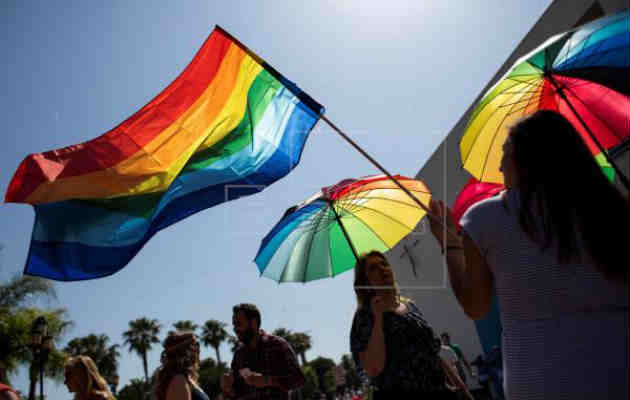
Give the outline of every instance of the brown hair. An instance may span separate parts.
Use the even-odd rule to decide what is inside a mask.
[[[378,258],[389,266],[390,265],[383,253],[377,250],[373,250],[371,251],[360,255],[356,262],[354,272],[355,272],[354,285],[354,289],[359,307],[369,305],[372,298],[375,294],[375,290],[366,288],[366,286],[370,286],[367,276],[366,267],[367,260],[371,257],[376,257]],[[400,299],[400,292],[395,282],[393,283],[396,296]]]
[[[68,380],[74,381],[77,385],[79,390],[75,393],[75,399],[80,400],[100,399],[111,400],[115,400],[109,389],[106,381],[100,374],[96,365],[92,359],[88,356],[79,355],[81,356],[72,357],[67,360],[65,364],[65,371]]]
[[[170,331],[163,343],[164,350],[161,355],[161,365],[157,373],[157,382],[155,388],[155,395],[157,400],[165,400],[168,387],[173,377],[179,374],[183,375],[196,382],[198,378],[199,360],[199,343],[194,333],[190,332],[176,332]]]
[[[628,280],[628,264],[620,254],[626,245],[627,238],[618,232],[630,226],[630,204],[604,174],[586,145],[573,126],[564,116],[552,111],[539,111],[518,122],[509,132],[514,148],[514,162],[519,178],[520,203],[519,222],[524,232],[544,250],[551,247],[557,250],[558,263],[583,260],[582,256],[588,255],[600,272],[606,277],[613,280]],[[613,229],[612,225],[617,225],[619,229]]]
[[[261,326],[261,315],[259,310],[256,305],[249,303],[241,303],[233,306],[233,314],[237,314],[238,312],[242,312],[249,321],[253,320],[257,322],[258,328],[262,327]]]

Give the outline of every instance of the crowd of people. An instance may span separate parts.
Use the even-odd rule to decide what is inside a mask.
[[[503,146],[501,168],[507,190],[474,205],[461,218],[462,233],[458,235],[450,210],[441,202],[431,201],[431,230],[446,259],[452,290],[464,313],[473,320],[485,317],[496,289],[503,329],[501,348],[470,363],[446,331],[438,338],[421,311],[422,305],[400,295],[392,267],[383,253],[374,250],[360,256],[356,263],[354,285],[357,307],[349,333],[350,350],[358,367],[368,375],[375,399],[473,399],[466,383],[468,376],[477,378],[482,386],[494,379],[502,382],[499,395],[512,400],[531,399],[630,398],[630,278],[627,258],[619,253],[627,244],[626,234],[620,233],[630,225],[630,203],[605,176],[571,123],[553,111],[540,111],[514,124]],[[240,304],[233,307],[233,328],[239,340],[229,371],[220,378],[221,399],[290,399],[290,392],[301,387],[306,381],[292,348],[284,339],[261,330],[261,313],[254,304]],[[165,340],[153,395],[156,400],[209,400],[197,383],[199,364],[199,341],[193,333],[171,332]],[[77,400],[110,400],[114,398],[90,357],[80,356],[69,359],[65,369],[65,383]],[[6,386],[0,386],[1,400],[17,400],[17,394]],[[613,351],[601,351],[602,342]]]

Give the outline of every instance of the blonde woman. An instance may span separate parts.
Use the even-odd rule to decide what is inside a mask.
[[[199,365],[199,343],[195,335],[189,332],[169,332],[168,336],[164,341],[163,345],[164,349],[161,356],[161,365],[157,373],[157,381],[155,389],[155,396],[156,400],[208,400],[208,396],[204,392],[197,384]]]
[[[74,400],[115,400],[108,387],[107,383],[100,374],[97,367],[92,359],[87,356],[76,356],[67,360],[65,367],[65,378],[64,382],[70,392],[75,394]]]

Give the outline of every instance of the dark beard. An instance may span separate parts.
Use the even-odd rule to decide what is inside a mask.
[[[255,334],[254,330],[252,328],[248,327],[246,331],[245,331],[239,335],[239,340],[246,345],[249,345],[253,338],[254,338]]]

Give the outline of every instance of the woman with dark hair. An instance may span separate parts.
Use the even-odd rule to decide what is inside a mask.
[[[170,331],[163,344],[164,349],[161,355],[161,365],[157,373],[157,382],[155,388],[155,394],[156,400],[208,400],[207,396],[197,383],[199,366],[199,343],[194,333],[188,332],[174,332]]]
[[[432,232],[445,251],[451,284],[458,302],[472,319],[482,319],[490,308],[493,285],[496,289],[503,327],[503,365],[506,394],[510,399],[571,398],[630,398],[630,344],[630,298],[628,248],[627,230],[630,225],[630,205],[603,173],[571,123],[559,114],[551,111],[538,111],[512,127],[503,147],[501,169],[507,190],[470,208],[461,219],[462,237],[448,236],[443,244],[442,227],[432,220]],[[446,212],[447,227],[455,232],[455,223],[442,202],[431,202],[432,211],[441,218]]]
[[[384,255],[378,251],[373,251],[358,258],[355,268],[354,290],[357,298],[358,308],[355,314],[350,336],[351,351],[355,361],[370,377],[372,385],[376,388],[375,399],[414,399],[418,396],[434,399],[444,399],[457,398],[453,389],[447,386],[447,382],[454,382],[462,390],[467,390],[455,371],[439,357],[441,344],[415,304],[411,301],[400,296],[391,267]]]

